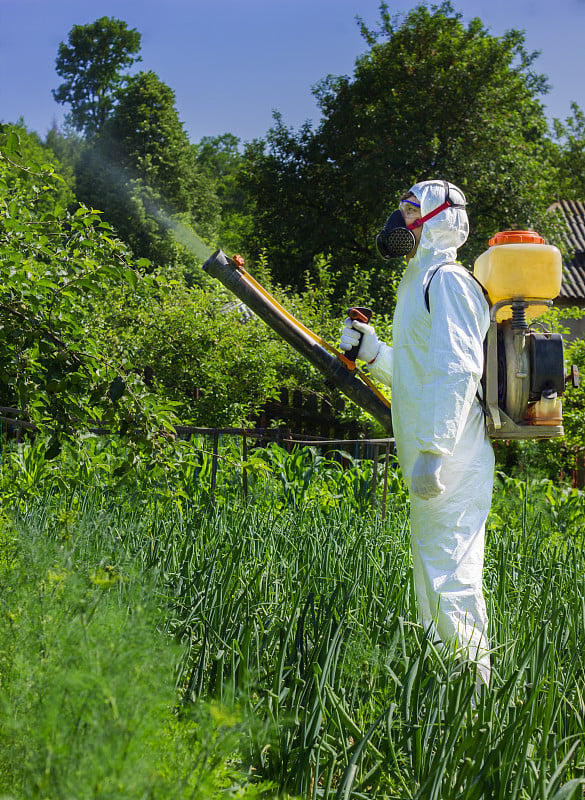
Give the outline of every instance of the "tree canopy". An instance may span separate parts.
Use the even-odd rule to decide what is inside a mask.
[[[387,266],[376,257],[373,237],[403,192],[419,179],[447,178],[462,187],[468,197],[471,228],[470,241],[460,255],[469,261],[486,247],[488,238],[498,229],[514,226],[546,228],[546,208],[554,197],[554,171],[550,160],[548,128],[540,97],[548,90],[545,77],[532,70],[536,55],[525,50],[523,33],[512,29],[500,37],[490,35],[478,18],[465,25],[449,1],[434,6],[419,5],[407,14],[392,17],[382,2],[380,30],[361,29],[369,50],[357,60],[353,76],[329,76],[314,89],[323,116],[316,128],[307,123],[297,132],[286,127],[278,115],[265,140],[247,146],[244,180],[255,207],[254,229],[247,246],[255,254],[266,248],[279,279],[300,287],[304,272],[312,269],[316,255],[325,254],[343,286],[357,270],[372,270],[377,294],[391,298],[391,282]]]
[[[557,147],[552,151],[558,167],[559,195],[564,199],[578,200],[583,201],[585,197],[585,112],[575,103],[571,103],[571,115],[563,121],[555,120],[554,129],[557,141]]]
[[[198,165],[207,179],[214,184],[221,210],[218,231],[218,240],[224,249],[229,248],[239,250],[246,232],[250,229],[251,220],[250,199],[240,180],[240,175],[243,163],[243,157],[240,151],[240,140],[232,134],[227,133],[216,137],[204,136],[196,146]]]
[[[80,200],[104,211],[105,216],[136,254],[159,264],[174,262],[177,256],[168,221],[177,215],[184,224],[193,226],[199,235],[209,239],[215,237],[219,207],[213,183],[197,164],[195,147],[191,145],[175,108],[175,93],[150,70],[130,77],[117,94],[118,101],[106,123],[86,148],[77,166],[77,192]]]
[[[57,74],[65,80],[53,93],[55,100],[62,104],[70,104],[72,108],[67,118],[73,127],[89,136],[93,135],[101,129],[115,103],[115,94],[122,82],[121,71],[141,59],[139,55],[141,36],[137,29],[129,29],[126,22],[104,16],[90,24],[73,26],[68,37],[68,44],[60,43],[56,64]]]

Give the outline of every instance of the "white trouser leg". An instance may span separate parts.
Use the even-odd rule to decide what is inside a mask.
[[[421,620],[424,626],[434,622],[439,636],[443,643],[477,663],[479,678],[489,685],[490,671],[489,645],[487,637],[488,622],[483,590],[483,578],[485,523],[491,503],[493,480],[493,450],[482,429],[472,430],[464,437],[466,448],[460,447],[451,458],[446,458],[440,477],[446,487],[445,493],[428,500],[423,500],[411,494],[411,529],[415,584]]]

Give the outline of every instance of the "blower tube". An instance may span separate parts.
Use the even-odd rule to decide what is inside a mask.
[[[350,369],[339,359],[315,341],[300,327],[296,326],[256,288],[247,281],[234,262],[222,250],[217,250],[203,265],[203,269],[209,274],[216,278],[291,346],[309,360],[324,376],[327,382],[333,385],[380,423],[386,433],[392,435],[392,426],[390,410],[375,393],[371,388],[361,381],[356,371]]]

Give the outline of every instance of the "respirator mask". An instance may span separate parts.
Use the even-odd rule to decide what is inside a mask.
[[[465,203],[459,204],[454,202],[449,195],[450,188],[448,181],[442,181],[445,189],[445,200],[436,209],[408,224],[401,210],[397,209],[388,218],[383,228],[376,237],[376,244],[378,251],[383,258],[388,259],[403,257],[409,254],[416,246],[416,239],[413,232],[427,221],[440,213],[448,207],[465,209]],[[405,200],[401,202],[420,208],[419,204],[410,200]]]

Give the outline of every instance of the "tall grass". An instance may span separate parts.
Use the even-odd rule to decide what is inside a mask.
[[[65,507],[56,497],[41,498],[11,526],[5,523],[1,533],[0,586],[0,796],[7,798],[139,798],[208,800],[225,796],[231,786],[242,798],[273,796],[267,785],[251,785],[242,771],[238,750],[243,728],[241,713],[228,713],[216,705],[199,702],[181,708],[176,688],[176,673],[183,649],[162,633],[160,586],[156,570],[146,571],[128,547],[126,524],[133,524],[134,514],[104,504],[102,494],[80,496],[72,492]]]
[[[274,784],[277,791],[301,798],[396,798],[549,800],[582,796],[585,765],[585,562],[582,531],[583,497],[547,484],[533,487],[506,481],[496,499],[488,540],[485,584],[491,622],[493,685],[474,702],[475,670],[436,650],[417,623],[408,540],[408,507],[402,491],[392,495],[386,521],[348,501],[331,505],[289,494],[288,506],[276,491],[247,504],[228,491],[215,509],[181,495],[179,503],[157,492],[112,496],[100,486],[44,495],[26,504],[11,535],[13,559],[3,569],[2,618],[3,710],[11,721],[0,761],[20,782],[22,796],[171,796],[186,797],[210,775],[210,788],[201,797],[221,796],[221,782],[272,796],[264,781]],[[243,740],[229,739],[240,778],[234,778],[221,745],[216,752],[210,714],[216,728],[246,732]],[[12,644],[10,613],[20,619],[22,642]],[[70,719],[61,740],[50,720]],[[14,759],[20,741],[32,755],[22,762]],[[190,779],[177,753],[191,757]],[[123,725],[117,721],[107,697],[114,697]],[[91,761],[101,751],[107,771]],[[218,763],[231,777],[215,779]]]
[[[585,754],[584,660],[585,656],[585,586],[582,542],[561,548],[547,545],[542,532],[533,531],[530,537],[508,529],[492,531],[488,556],[487,587],[492,625],[494,678],[492,690],[482,696],[475,711],[471,703],[475,680],[472,667],[457,670],[451,659],[436,652],[416,622],[404,513],[395,513],[389,526],[341,512],[326,518],[312,511],[275,517],[232,508],[229,513],[184,523],[195,530],[186,548],[175,550],[167,581],[173,605],[171,630],[190,646],[181,675],[186,696],[221,696],[225,690],[244,698],[253,714],[266,723],[265,734],[253,736],[253,759],[262,775],[277,780],[281,788],[302,796],[379,797],[551,798],[569,780],[582,778]]]

